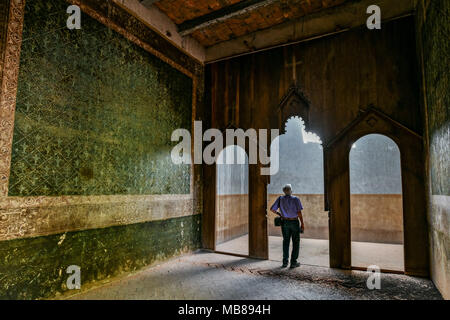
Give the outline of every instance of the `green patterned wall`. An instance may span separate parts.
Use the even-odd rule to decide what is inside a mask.
[[[170,154],[173,144],[170,140],[172,131],[178,128],[191,128],[192,101],[192,80],[183,74],[87,15],[82,13],[82,30],[68,30],[66,26],[68,4],[64,1],[27,0],[26,5],[15,120],[9,192],[9,196],[124,194],[166,194],[189,193],[190,181],[190,167],[186,165],[180,166],[172,164]]]

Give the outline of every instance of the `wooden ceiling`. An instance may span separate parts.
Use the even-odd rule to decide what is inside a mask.
[[[332,7],[354,0],[158,0],[145,0],[141,2],[146,6],[154,5],[171,19],[177,25],[179,33],[184,36],[189,35],[194,38],[205,47],[209,47],[219,43],[233,39],[292,20]]]

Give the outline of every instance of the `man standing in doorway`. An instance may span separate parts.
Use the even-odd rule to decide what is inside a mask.
[[[290,238],[291,239],[292,237],[293,247],[291,254],[291,263],[290,267],[295,268],[301,266],[297,261],[299,255],[300,239],[300,233],[303,233],[304,229],[304,224],[302,214],[303,207],[299,198],[292,195],[292,188],[290,184],[286,184],[283,188],[284,196],[279,196],[272,206],[270,210],[281,217],[282,221],[281,226],[283,238],[283,263],[282,268],[288,267]],[[298,223],[300,218],[301,225]],[[276,211],[280,208],[280,212]]]

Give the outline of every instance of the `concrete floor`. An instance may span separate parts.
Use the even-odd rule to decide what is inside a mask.
[[[352,241],[352,265],[356,267],[361,267],[366,268],[371,265],[376,265],[383,269],[397,271],[404,271],[403,249],[403,245],[388,244],[361,242],[356,242]],[[301,238],[299,262],[306,265],[329,267],[329,253],[328,240],[312,239],[307,239]],[[217,245],[216,249],[217,251],[244,255],[248,255],[248,235],[245,235]],[[282,261],[282,238],[275,236],[269,236],[269,260]]]
[[[352,266],[366,268],[371,265],[379,266],[382,269],[397,271],[404,271],[404,258],[403,245],[393,244],[358,242],[352,241],[351,245],[352,255]]]
[[[82,283],[82,291],[69,298],[76,299],[143,299],[185,299],[192,300],[199,299],[203,300],[216,299],[255,299],[259,300],[272,299],[336,299],[340,300],[355,299],[365,300],[392,299],[443,299],[430,280],[392,274],[381,274],[381,288],[377,290],[369,290],[366,284],[369,273],[361,271],[348,271],[303,265],[296,269],[281,269],[278,261],[258,260],[200,251],[193,254],[180,257],[166,262],[157,266],[146,268],[131,275],[126,276],[99,287],[86,290]]]

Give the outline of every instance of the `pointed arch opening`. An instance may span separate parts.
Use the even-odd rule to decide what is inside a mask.
[[[306,265],[329,266],[329,239],[328,214],[324,209],[324,166],[322,142],[318,135],[306,131],[303,119],[297,116],[292,116],[285,122],[284,134],[280,135],[271,145],[271,151],[272,161],[278,161],[275,166],[279,168],[278,173],[270,177],[270,183],[267,187],[267,205],[269,209],[279,196],[283,194],[282,188],[286,184],[292,184],[292,194],[299,197],[303,207],[302,213],[305,225],[305,231],[300,237],[300,249],[299,262]],[[268,210],[268,216],[269,260],[283,261],[282,234],[281,228],[274,225],[275,214]],[[291,242],[289,253],[293,247]],[[279,157],[275,156],[278,152]]]

